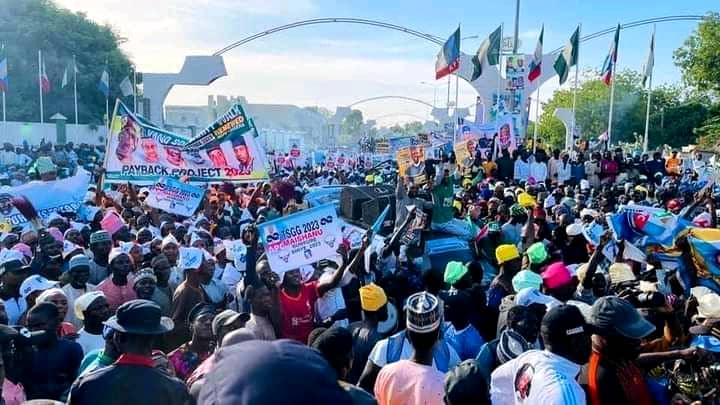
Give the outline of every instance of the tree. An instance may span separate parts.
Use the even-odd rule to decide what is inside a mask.
[[[0,0],[0,42],[4,43],[8,62],[8,74],[9,88],[6,94],[7,115],[9,120],[26,121],[39,121],[38,50],[42,50],[46,72],[51,83],[51,91],[44,96],[44,113],[46,121],[58,111],[73,122],[74,115],[72,71],[68,68],[69,82],[68,87],[61,88],[63,73],[72,60],[72,55],[76,54],[79,118],[81,123],[101,124],[105,113],[105,98],[98,88],[101,73],[107,60],[111,82],[110,93],[112,109],[114,97],[122,96],[118,85],[130,72],[130,60],[117,46],[124,40],[110,26],[101,26],[88,19],[84,13],[75,13],[57,6],[50,0]]]
[[[707,118],[708,110],[696,97],[684,95],[678,86],[660,86],[652,90],[652,98],[649,131],[649,147],[655,147],[666,143],[672,146],[681,146],[691,143],[696,139],[693,129]],[[635,71],[625,70],[616,74],[612,138],[612,142],[631,142],[644,135],[647,100],[647,91],[642,88],[640,75]],[[576,123],[580,130],[582,138],[591,140],[607,130],[609,110],[610,88],[601,81],[597,72],[589,71],[584,74],[578,89],[576,108]],[[550,100],[544,104],[539,122],[538,137],[555,147],[564,147],[566,127],[554,115],[556,108],[572,108],[573,93],[570,89],[557,91]]]
[[[681,47],[674,52],[675,63],[681,68],[684,81],[689,85],[702,92],[706,90],[720,95],[720,14],[711,11],[704,21],[700,22],[697,28]]]
[[[350,114],[343,119],[341,123],[340,142],[343,143],[351,143],[354,138],[360,135],[360,133],[363,127],[363,121],[364,121],[362,113],[360,110],[353,109]]]

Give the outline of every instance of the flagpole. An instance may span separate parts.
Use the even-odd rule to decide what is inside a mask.
[[[136,67],[133,67],[133,113],[137,115],[137,82]]]
[[[459,60],[460,56],[458,54],[458,70],[455,72],[456,80],[455,104],[453,117],[454,121],[454,129],[457,129],[458,125],[458,113],[459,91]],[[459,42],[458,45],[458,49],[460,49],[460,45],[461,39],[459,34],[458,37]],[[454,130],[455,136],[457,135],[457,130]],[[460,30],[460,24],[458,24],[458,30]]]
[[[538,135],[539,117],[540,95],[540,84],[538,84],[538,86],[536,90],[536,106],[535,121],[533,137],[533,154],[537,153],[536,152],[537,140]]]
[[[579,69],[580,53],[579,55],[580,46],[579,46],[581,34],[581,23],[578,27],[578,48],[576,52],[575,77],[574,87],[573,92],[572,115],[571,128],[570,134],[566,138],[566,150],[570,150],[572,147],[572,139],[574,138],[576,123],[576,113],[577,93],[579,77]]]
[[[496,129],[498,124],[500,103],[501,97],[502,67],[502,42],[504,27],[504,23],[502,23],[500,29],[500,42],[501,40],[498,56],[498,74],[496,94],[496,100],[495,121]],[[499,152],[499,139],[495,139],[493,150],[492,158],[493,162],[496,159]]]
[[[109,71],[108,60],[106,57],[106,61],[105,70],[107,74],[108,78],[107,86],[108,84],[108,89],[106,97],[106,124],[109,129],[110,127],[110,121],[111,119],[109,115],[109,102],[110,82],[110,78]]]
[[[73,71],[74,93],[74,104],[75,122],[76,127],[78,124],[78,109],[77,88],[77,74],[76,57],[74,53],[73,56]]]
[[[6,105],[5,90],[3,90],[2,93],[2,105],[3,125],[3,135],[7,135],[6,113]]]
[[[643,147],[643,151],[645,154],[648,150],[649,130],[650,107],[651,105],[652,78],[652,71],[649,77],[649,86],[647,92],[648,93],[647,100],[646,114]]]
[[[43,99],[42,78],[42,55],[41,50],[38,50],[38,79],[40,107],[40,124],[44,123]]]
[[[616,80],[615,74],[617,66],[617,57],[619,45],[619,40],[614,46],[615,55],[611,55],[611,58],[613,58],[611,69],[611,79],[610,102],[607,135],[608,135],[607,140],[606,149],[610,148],[612,137],[612,126],[614,105],[614,101],[615,85]]]

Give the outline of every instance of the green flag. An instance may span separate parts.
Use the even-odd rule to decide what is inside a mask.
[[[562,85],[567,79],[570,68],[577,64],[579,47],[580,26],[578,26],[570,38],[563,51],[557,58],[554,64],[554,68],[559,76],[560,85]]]
[[[482,42],[475,56],[473,56],[472,60],[474,68],[471,80],[472,82],[482,75],[483,62],[487,61],[488,65],[495,65],[499,64],[501,43],[502,26],[499,26],[496,30],[491,33],[489,37]]]

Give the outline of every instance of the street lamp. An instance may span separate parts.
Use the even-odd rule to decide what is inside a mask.
[[[420,84],[421,84],[433,87],[434,91],[433,102],[433,107],[437,107],[437,90],[439,87],[444,86],[444,83],[436,84],[430,83],[425,81],[421,81]]]

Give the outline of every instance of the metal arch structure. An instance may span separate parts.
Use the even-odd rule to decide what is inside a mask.
[[[426,121],[428,121],[427,117],[423,117],[419,115],[411,113],[391,113],[373,117],[367,117],[368,119],[377,120],[393,117],[406,116],[415,118],[419,120]]]
[[[365,103],[379,100],[390,99],[398,99],[417,103],[422,104],[430,108],[434,108],[435,107],[431,104],[422,100],[410,97],[405,96],[391,95],[386,95],[382,96],[379,96],[367,98],[359,100],[347,105],[347,107],[351,108],[357,105]]]
[[[335,23],[341,23],[365,25],[385,28],[409,34],[421,38],[439,45],[443,45],[445,40],[439,37],[401,26],[380,21],[374,20],[355,18],[346,18],[341,17],[337,18],[321,18],[298,21],[269,29],[249,36],[230,44],[214,53],[214,55],[221,55],[235,48],[260,38],[279,32],[304,26]]]

